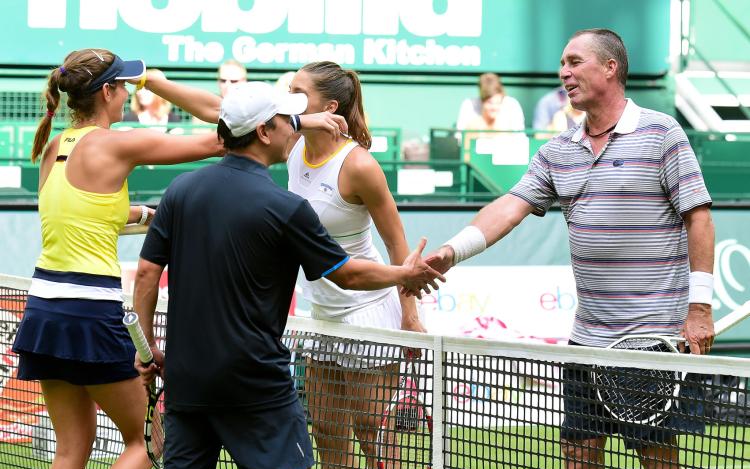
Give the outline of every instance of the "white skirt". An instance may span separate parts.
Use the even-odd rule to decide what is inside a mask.
[[[401,346],[359,341],[357,337],[333,337],[327,338],[306,340],[304,345],[305,355],[317,361],[328,362],[334,362],[343,367],[355,369],[366,369],[385,366],[393,363],[403,356]],[[388,295],[377,301],[357,309],[351,313],[338,316],[316,314],[316,306],[312,306],[312,319],[364,326],[399,330],[401,326],[402,311],[398,293],[393,287]]]

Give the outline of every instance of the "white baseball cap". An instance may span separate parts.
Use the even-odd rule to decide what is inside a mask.
[[[255,130],[257,126],[268,121],[277,114],[292,115],[301,114],[307,109],[307,96],[302,93],[290,93],[282,91],[267,83],[255,81],[233,85],[223,99],[220,108],[219,118],[224,121],[233,136],[238,137],[245,135]]]

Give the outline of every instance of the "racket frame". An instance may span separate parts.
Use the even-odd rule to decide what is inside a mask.
[[[594,366],[590,374],[591,382],[594,387],[596,397],[607,413],[617,420],[625,423],[658,425],[665,419],[669,410],[673,407],[674,399],[678,397],[681,387],[680,383],[684,380],[687,373],[683,372],[675,372],[672,392],[667,398],[663,408],[656,410],[646,419],[633,419],[622,416],[611,407],[602,395],[602,386],[598,384],[599,380],[597,375],[602,374],[598,370],[606,367]],[[677,344],[686,340],[682,337],[674,336],[650,335],[628,335],[617,340],[606,348],[624,350],[640,350],[637,348],[630,349],[626,348],[618,348],[618,346],[624,342],[637,340],[642,341],[651,341],[658,342],[665,345],[668,350],[660,353],[678,353]],[[624,392],[632,392],[632,390],[627,390]],[[636,407],[629,403],[628,406]]]
[[[594,386],[597,399],[611,416],[619,421],[632,423],[658,425],[666,416],[667,411],[672,407],[674,399],[678,397],[680,389],[680,382],[684,380],[687,374],[685,371],[675,375],[676,381],[672,395],[668,400],[663,410],[647,419],[639,421],[622,418],[608,406],[601,395],[600,386],[597,385],[597,366],[591,372],[591,381]],[[750,315],[750,301],[747,301],[739,308],[735,310],[718,320],[714,324],[714,331],[715,337],[722,334],[738,324]],[[678,353],[677,345],[686,342],[686,338],[679,336],[649,335],[630,335],[619,339],[612,343],[606,348],[615,348],[624,341],[633,340],[652,340],[659,341],[666,345],[670,349],[669,352]]]
[[[142,225],[135,223],[131,223],[125,225],[119,232],[120,235],[133,235],[146,234],[148,231],[149,225]]]
[[[157,450],[154,444],[152,426],[156,415],[160,412],[158,407],[163,388],[157,388],[155,379],[148,388],[148,403],[145,416],[144,431],[144,438],[146,445],[147,454],[154,467],[158,469],[163,468],[163,462],[162,457],[157,456]],[[146,340],[142,329],[138,320],[138,315],[134,312],[128,312],[123,319],[123,323],[127,329],[136,348],[140,360],[144,366],[149,366],[153,361],[153,354]],[[159,417],[163,429],[163,419],[160,414]],[[163,456],[163,447],[160,454]]]

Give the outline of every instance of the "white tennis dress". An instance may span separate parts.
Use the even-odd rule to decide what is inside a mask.
[[[349,204],[340,194],[338,182],[340,170],[346,158],[358,144],[350,139],[322,164],[308,165],[304,158],[305,138],[301,137],[291,151],[287,162],[289,178],[288,190],[308,200],[332,238],[337,241],[351,258],[368,260],[383,263],[383,258],[373,243],[371,231],[372,219],[365,205]],[[344,290],[326,278],[311,282],[302,277],[300,281],[304,298],[312,303],[312,318],[346,323],[394,329],[401,329],[401,308],[396,287],[371,291]],[[379,365],[371,362],[368,367]],[[366,358],[366,354],[359,357]]]

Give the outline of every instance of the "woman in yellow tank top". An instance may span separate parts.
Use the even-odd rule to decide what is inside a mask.
[[[117,234],[126,223],[148,223],[153,215],[151,208],[129,206],[127,177],[136,166],[146,164],[170,164],[197,160],[224,152],[215,135],[175,136],[143,129],[112,131],[109,125],[122,119],[124,105],[129,95],[124,82],[144,84],[145,66],[142,61],[124,61],[109,51],[100,48],[70,52],[62,65],[50,73],[46,92],[47,112],[37,128],[32,154],[34,163],[40,156],[39,210],[42,227],[43,249],[35,269],[26,309],[13,348],[20,355],[19,379],[39,380],[56,435],[57,443],[53,468],[80,468],[86,465],[96,433],[96,406],[104,410],[122,432],[125,448],[113,468],[150,468],[143,437],[143,420],[146,404],[146,394],[133,365],[135,350],[123,325],[121,282],[117,253]],[[48,142],[53,118],[61,98],[60,91],[66,94],[74,125]]]

